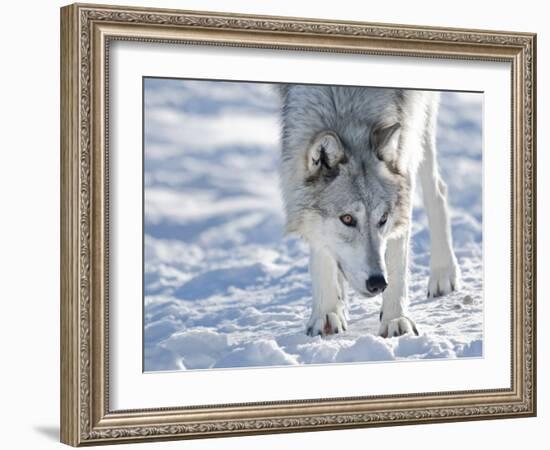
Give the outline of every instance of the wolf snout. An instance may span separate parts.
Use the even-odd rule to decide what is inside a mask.
[[[387,282],[384,276],[380,274],[376,274],[369,277],[366,281],[366,285],[367,291],[371,294],[376,295],[381,293],[385,290],[387,286]]]

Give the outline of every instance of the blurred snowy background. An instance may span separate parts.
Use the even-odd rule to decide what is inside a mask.
[[[417,192],[413,216],[409,314],[416,320],[421,335],[386,339],[376,336],[381,298],[365,299],[349,294],[349,331],[327,338],[305,336],[305,325],[310,313],[311,294],[307,246],[293,238],[283,237],[283,211],[278,187],[279,129],[279,99],[269,84],[159,79],[146,78],[144,88],[145,147],[144,164],[145,207],[144,216],[144,371],[312,364],[482,356],[483,315],[482,246],[482,155],[481,151],[482,93],[442,93],[438,128],[439,164],[449,190],[455,251],[463,274],[463,289],[443,298],[427,299],[425,295],[429,270],[429,238],[426,218]]]

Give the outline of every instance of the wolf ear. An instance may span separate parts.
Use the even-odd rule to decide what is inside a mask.
[[[373,150],[377,155],[379,159],[383,159],[382,157],[384,149],[391,143],[396,142],[399,137],[401,124],[397,122],[389,126],[385,125],[381,125],[373,127],[370,136],[370,145]]]
[[[308,149],[306,153],[306,170],[309,177],[313,177],[325,170],[329,174],[337,175],[336,170],[339,164],[345,161],[345,155],[341,141],[336,134],[330,131],[326,131],[317,135]]]

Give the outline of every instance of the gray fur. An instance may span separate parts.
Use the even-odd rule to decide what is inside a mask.
[[[351,195],[369,207],[375,202],[386,202],[401,210],[400,220],[396,225],[407,226],[407,213],[410,208],[410,193],[413,181],[410,174],[414,173],[419,160],[407,161],[406,153],[412,153],[403,147],[421,145],[417,125],[407,123],[410,116],[426,116],[436,94],[426,92],[395,89],[304,85],[284,85],[279,89],[283,93],[282,124],[282,137],[281,182],[286,212],[288,231],[300,233],[304,213],[313,209],[323,215],[336,213],[331,205],[341,205],[343,195],[347,199]],[[333,131],[343,142],[347,163],[340,167],[338,179],[320,177],[319,183],[310,183],[304,171],[306,150],[316,135],[324,131]],[[380,154],[371,144],[378,129],[397,125],[401,129],[397,153]],[[328,184],[332,184],[331,190],[326,190]]]
[[[279,87],[282,100],[282,149],[280,178],[286,214],[286,231],[298,234],[308,241],[312,250],[310,266],[314,288],[314,305],[308,327],[313,334],[342,331],[346,328],[345,307],[339,293],[344,291],[342,277],[362,296],[369,297],[378,294],[370,291],[365,282],[370,277],[389,277],[381,319],[381,335],[401,334],[414,331],[414,322],[405,316],[407,288],[402,265],[406,264],[411,212],[411,199],[416,173],[427,148],[430,152],[430,162],[434,157],[435,121],[438,105],[438,93],[398,89],[303,85],[284,85]],[[450,232],[445,227],[447,211],[440,208],[437,218],[445,231],[438,234],[446,239],[441,245],[445,252],[443,279],[449,274],[458,279],[459,273],[451,245]],[[391,239],[405,244],[392,245],[392,267],[386,268],[386,249]],[[438,180],[437,167],[433,166],[433,173],[424,172],[424,179]],[[346,225],[341,218],[349,214],[355,219],[352,226]],[[433,194],[430,198],[444,206],[446,201]],[[340,275],[336,276],[332,267],[336,267]],[[395,279],[397,272],[402,279]]]

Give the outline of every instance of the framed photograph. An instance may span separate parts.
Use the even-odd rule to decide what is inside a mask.
[[[532,416],[536,414],[536,276],[535,145],[536,35],[528,33],[457,29],[75,4],[61,8],[61,441],[69,445],[83,445]]]

